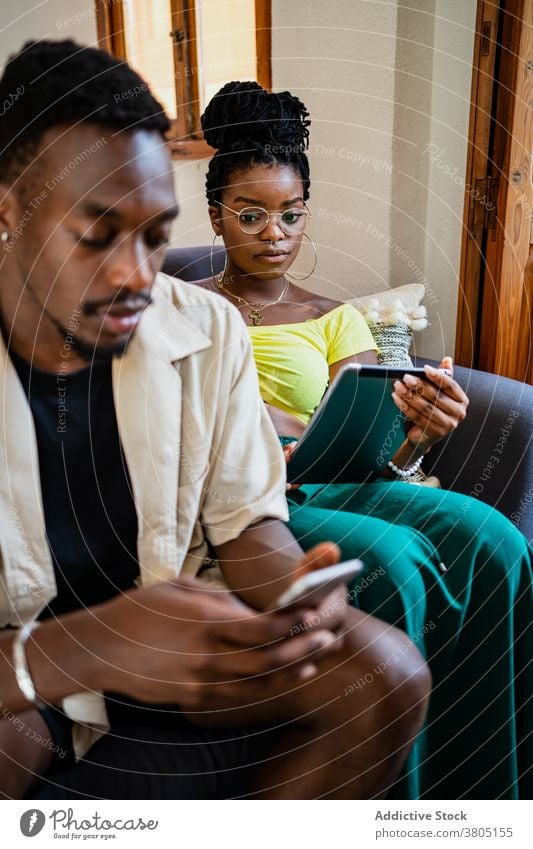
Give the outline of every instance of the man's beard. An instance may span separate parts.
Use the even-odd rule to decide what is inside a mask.
[[[72,330],[68,329],[55,319],[52,319],[57,329],[61,334],[63,338],[68,338],[72,349],[84,360],[89,363],[98,365],[108,363],[115,357],[121,357],[125,354],[130,343],[136,332],[131,332],[127,338],[113,345],[107,346],[100,346],[86,342],[75,335]]]
[[[47,310],[45,310],[48,317],[54,324],[63,339],[67,338],[73,350],[83,359],[87,362],[95,364],[109,363],[113,358],[123,356],[136,332],[136,327],[131,330],[125,339],[112,345],[104,346],[89,343],[78,337],[72,329],[66,327]],[[100,304],[84,304],[81,310],[83,316],[88,317],[95,314]],[[152,297],[148,295],[138,295],[136,299],[143,302],[143,312],[152,302]],[[116,297],[109,306],[127,301],[130,296],[126,293]]]
[[[26,284],[27,289],[39,305],[42,311],[53,324],[64,340],[68,338],[69,344],[85,362],[97,364],[110,362],[114,357],[122,357],[126,351],[136,331],[136,327],[129,333],[126,339],[113,345],[104,346],[88,343],[76,336],[73,330],[64,326],[50,311],[42,302],[27,279]],[[102,303],[84,303],[81,308],[81,314],[87,317],[95,314]],[[110,306],[126,302],[131,296],[130,292],[119,293],[112,301],[105,303]],[[139,293],[135,298],[143,303],[143,311],[153,302],[152,295]]]

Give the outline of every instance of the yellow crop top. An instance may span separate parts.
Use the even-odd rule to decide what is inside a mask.
[[[294,416],[306,425],[318,405],[329,383],[329,366],[339,361],[367,350],[376,350],[376,344],[361,313],[350,304],[343,304],[324,315],[305,322],[270,326],[248,326],[259,379],[260,390],[263,400]]]

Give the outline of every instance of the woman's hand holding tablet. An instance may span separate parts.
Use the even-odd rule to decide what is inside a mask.
[[[418,377],[409,369],[403,378],[394,381],[392,397],[398,408],[413,425],[407,432],[407,438],[411,446],[426,454],[432,445],[449,434],[465,418],[469,400],[465,393],[453,377],[453,362],[449,356],[442,360],[438,369],[428,365],[424,366],[424,376]]]

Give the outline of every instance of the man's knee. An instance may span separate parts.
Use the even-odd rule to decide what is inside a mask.
[[[392,654],[379,662],[381,669],[386,662],[386,668],[383,673],[382,696],[384,703],[384,711],[388,716],[396,729],[401,726],[416,733],[421,727],[426,716],[431,689],[431,674],[428,666],[418,649],[405,633],[397,630],[394,636],[395,645]]]
[[[389,726],[397,733],[401,726],[411,733],[416,733],[423,723],[427,710],[431,686],[431,676],[427,665],[417,648],[406,634],[377,620],[369,618],[370,627],[365,642],[353,632],[347,638],[345,648],[345,662],[342,667],[342,696],[340,708],[346,715],[352,714],[362,720],[369,728],[385,728]]]

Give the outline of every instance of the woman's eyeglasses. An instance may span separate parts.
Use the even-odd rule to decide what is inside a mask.
[[[265,209],[260,207],[247,207],[238,211],[232,209],[218,201],[219,206],[236,215],[239,227],[245,234],[260,234],[269,224],[272,217],[277,216],[276,223],[286,235],[299,235],[305,231],[307,224],[307,219],[312,217],[307,207],[301,208],[293,208],[282,211],[269,212]]]

